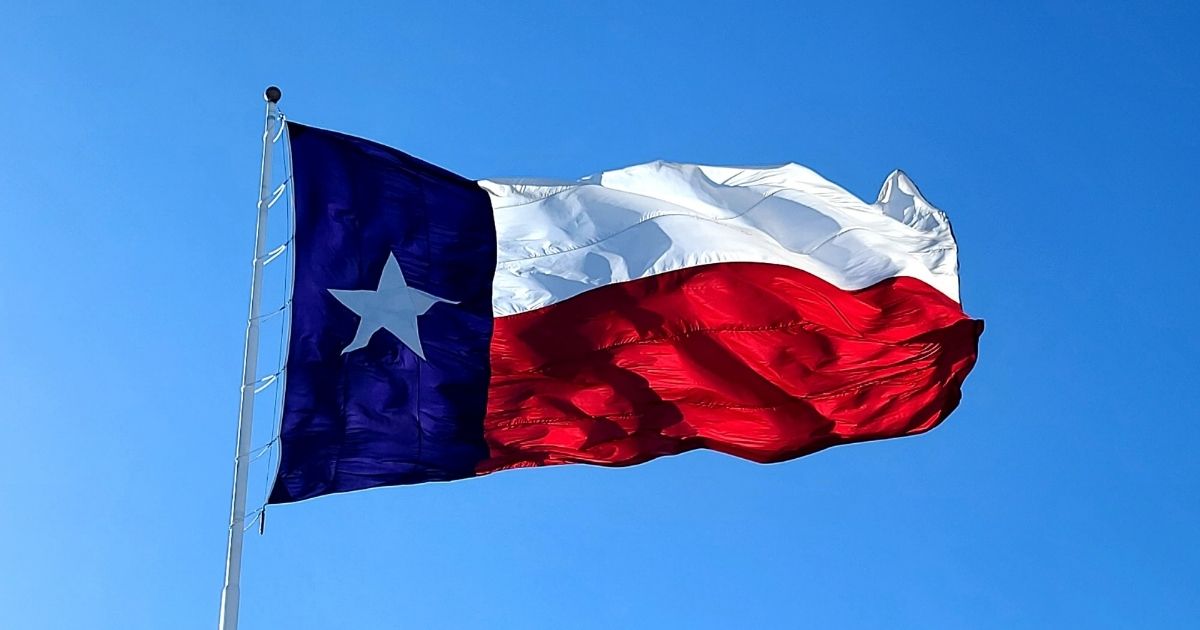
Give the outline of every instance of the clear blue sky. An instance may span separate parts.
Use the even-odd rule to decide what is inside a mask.
[[[952,219],[960,242],[965,308],[988,325],[962,407],[939,429],[920,437],[838,448],[788,463],[762,466],[711,453],[694,453],[620,471],[580,466],[506,473],[472,481],[372,491],[272,509],[265,537],[247,537],[243,628],[844,627],[848,628],[1185,627],[1200,620],[1200,490],[1196,246],[1200,92],[1199,12],[1189,3],[1075,3],[966,9],[951,3],[690,3],[232,3],[202,7],[176,3],[7,3],[0,24],[0,628],[214,628],[221,582],[258,166],[263,86],[279,83],[290,118],[378,139],[467,175],[573,177],[655,158],[722,164],[804,163],[870,200],[891,168],[903,168]],[[265,468],[256,466],[253,497],[260,497]]]

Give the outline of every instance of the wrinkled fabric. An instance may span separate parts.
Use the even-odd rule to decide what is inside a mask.
[[[284,503],[320,495],[379,486],[454,479],[473,475],[477,463],[488,454],[481,428],[487,393],[492,322],[490,299],[497,246],[488,196],[473,182],[375,142],[288,122],[295,197],[294,283],[281,429],[281,461],[269,502]],[[358,330],[360,317],[337,300],[329,290],[375,290],[389,255],[394,255],[410,286],[457,303],[436,303],[419,321],[426,362],[386,330],[377,331],[363,349],[342,354]]]
[[[289,123],[295,191],[295,269],[281,435],[281,463],[270,501],[275,504],[370,487],[458,479],[506,469],[572,463],[624,466],[703,447],[761,462],[781,461],[839,444],[916,434],[934,428],[954,410],[975,359],[983,323],[966,316],[958,300],[957,248],[947,217],[924,199],[904,173],[891,173],[874,203],[867,204],[805,167],[735,168],[657,162],[611,171],[570,183],[489,180],[472,182],[389,148],[359,138]]]
[[[857,291],[844,291],[806,272],[785,266],[756,263],[723,263],[686,269],[596,289],[554,305],[497,320],[492,347],[492,376],[485,433],[492,455],[478,467],[481,474],[507,468],[572,463],[624,466],[705,447],[760,462],[781,461],[839,444],[916,434],[936,426],[958,405],[963,381],[975,363],[982,323],[967,317],[955,301],[918,280],[900,276]]]
[[[807,168],[793,164],[768,168],[737,168],[654,162],[593,175],[578,182],[558,184],[484,180],[480,184],[491,193],[500,248],[492,304],[496,316],[512,315],[558,303],[592,289],[701,265],[734,262],[770,263],[801,269],[845,290],[860,290],[892,277],[913,277],[958,300],[957,248],[946,216],[927,202],[907,176],[896,170],[885,180],[876,203],[868,204]]]

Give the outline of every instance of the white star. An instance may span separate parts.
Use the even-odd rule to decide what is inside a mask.
[[[418,330],[418,316],[423,315],[437,302],[457,303],[408,286],[402,271],[394,255],[389,253],[376,290],[352,290],[328,289],[335,298],[361,318],[355,337],[341,353],[346,354],[366,346],[376,331],[386,329],[424,361],[425,357]]]

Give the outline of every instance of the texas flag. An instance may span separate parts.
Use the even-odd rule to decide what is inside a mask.
[[[899,171],[888,176],[876,202],[868,204],[808,169],[792,164],[766,169],[654,162],[605,172],[575,182],[471,181],[378,143],[288,122],[295,199],[294,270],[281,431],[281,460],[269,502],[282,503],[370,487],[461,479],[510,468],[572,463],[624,466],[704,447],[760,462],[783,461],[838,444],[916,434],[938,425],[959,403],[962,383],[974,364],[983,322],[967,317],[959,303],[956,244],[947,218]]]

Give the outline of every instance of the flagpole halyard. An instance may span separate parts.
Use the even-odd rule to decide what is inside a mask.
[[[264,252],[266,245],[272,159],[273,136],[279,117],[277,104],[281,98],[281,91],[275,85],[265,89],[266,111],[262,143],[262,155],[256,227],[256,236],[252,270],[250,302],[245,341],[230,521],[229,527],[224,585],[222,591],[219,630],[236,630],[238,625],[241,563],[245,524],[245,516],[257,368],[263,272],[265,261]]]

